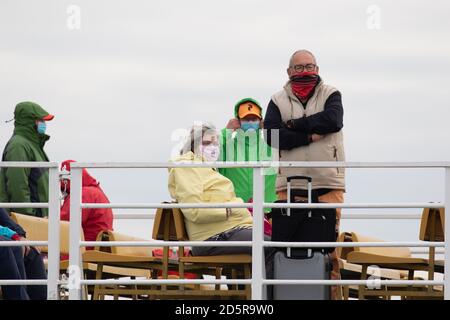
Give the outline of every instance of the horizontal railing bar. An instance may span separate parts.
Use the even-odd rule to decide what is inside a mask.
[[[438,280],[382,280],[378,279],[366,280],[297,280],[263,279],[263,284],[269,285],[276,285],[274,284],[283,285],[344,285],[353,285],[376,286],[380,285],[381,286],[408,286],[412,285],[427,286],[431,285],[434,286],[439,286],[444,285],[444,281]]]
[[[59,168],[59,164],[55,162],[30,162],[22,161],[24,162],[16,161],[4,161],[0,162],[0,168]]]
[[[309,243],[305,242],[301,243],[297,242],[274,242],[264,241],[262,246],[271,247],[281,247],[304,248],[311,248],[334,247],[411,247],[409,248],[418,247],[445,247],[445,242],[311,242]]]
[[[0,208],[47,208],[49,207],[48,203],[0,203]]]
[[[153,218],[157,215],[154,213],[114,213],[113,215],[114,219],[155,219]]]
[[[429,249],[427,248],[418,248],[410,250],[412,254],[427,254],[429,253]],[[443,247],[437,247],[435,251],[436,254],[444,254],[445,252],[445,248]]]
[[[225,247],[248,247],[252,246],[252,241],[169,241],[152,241],[147,241],[84,241],[80,241],[80,247],[92,247],[96,246],[103,247],[152,247],[175,246],[216,247],[222,246]],[[285,247],[308,248],[335,247],[412,247],[444,247],[446,242],[308,242],[276,242],[264,241],[262,246],[271,247]]]
[[[384,220],[382,219],[391,220],[417,220],[421,219],[421,214],[401,213],[343,213],[340,220],[345,219],[361,220],[368,219],[373,219]]]
[[[103,280],[81,280],[80,283],[82,285],[103,285],[107,284],[112,285],[125,285],[132,284],[136,285],[157,284],[251,284],[251,279],[146,279],[124,280],[120,280],[107,279]]]
[[[349,285],[382,286],[387,285],[394,286],[409,286],[413,285],[420,286],[440,286],[444,285],[444,281],[438,280],[382,280],[378,279],[366,280],[303,280],[297,279],[297,280],[263,279],[263,284],[269,285],[273,285],[277,284],[282,285]],[[124,280],[104,279],[106,280],[81,280],[80,285],[131,285],[170,284],[251,284],[251,279],[146,279]]]
[[[209,247],[213,246],[242,247],[252,247],[252,241],[216,241],[212,242],[204,241],[165,241],[167,242],[159,241],[152,241],[106,241],[102,242],[96,241],[80,241],[80,247],[93,247],[97,246],[102,247],[128,247],[126,246],[135,247],[152,247],[175,246],[188,246]]]
[[[446,205],[443,203],[435,203],[420,202],[416,203],[288,203],[265,203],[262,205],[266,208],[308,208],[355,208],[359,209],[370,208],[387,208],[441,208]],[[169,208],[177,208],[181,209],[186,208],[250,208],[254,206],[250,203],[172,203],[168,204],[162,203],[84,203],[80,205],[83,208],[105,208],[128,209],[146,209]]]
[[[411,203],[404,202],[406,203],[309,203],[264,203],[264,207],[271,208],[304,208],[302,209],[309,208],[356,208],[360,209],[369,208],[426,208],[441,208],[446,205],[442,203],[429,203],[425,202]]]
[[[129,169],[136,168],[140,169],[149,168],[232,168],[238,167],[243,168],[266,168],[277,167],[310,168],[397,168],[443,168],[450,167],[450,162],[346,162],[324,161],[300,161],[290,162],[262,161],[260,162],[200,162],[196,163],[164,162],[104,162],[100,163],[84,162],[80,162],[71,164],[71,168],[118,168]]]
[[[105,208],[128,209],[147,209],[170,208],[227,208],[251,208],[253,205],[249,203],[186,203],[172,203],[168,204],[162,203],[108,203],[110,204],[102,203],[84,203],[80,205],[83,208]]]
[[[286,162],[280,161],[282,162],[275,163],[280,167],[307,168],[372,168],[415,168],[445,168],[450,166],[450,162],[350,162],[308,161]]]
[[[406,213],[342,213],[341,219],[375,219],[398,220],[416,220],[421,219],[421,213],[416,214]],[[154,219],[156,213],[114,213],[114,219]]]
[[[444,285],[444,281],[440,280],[381,280],[377,279],[367,280],[298,280],[263,279],[263,284],[299,285],[297,284],[306,285],[364,285],[368,286],[383,285],[394,285],[399,286],[418,285],[429,286],[427,285],[439,286]],[[105,280],[81,280],[79,284],[84,285],[110,284],[123,285],[133,284],[137,285],[156,284],[251,284],[251,279],[149,279],[121,280],[107,279]],[[26,280],[0,280],[0,285],[47,285],[47,279],[28,279]],[[60,282],[63,286],[68,283]]]
[[[71,168],[90,168],[107,169],[111,168],[120,169],[156,169],[179,168],[247,168],[264,167],[268,168],[273,165],[269,162],[238,162],[240,163],[232,162],[177,162],[179,163],[171,162],[154,163],[146,162],[128,162],[117,162],[95,163],[85,163],[79,162],[72,165],[71,164]]]
[[[47,280],[45,279],[28,279],[26,280],[0,280],[0,286],[13,285],[47,285]]]
[[[30,246],[48,246],[48,241],[0,241],[0,247],[11,247]]]

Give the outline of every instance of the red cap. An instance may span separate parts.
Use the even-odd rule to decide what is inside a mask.
[[[48,115],[43,117],[42,120],[46,121],[50,121],[53,120],[54,116],[55,115],[48,114]]]

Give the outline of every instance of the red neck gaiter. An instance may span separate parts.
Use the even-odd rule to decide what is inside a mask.
[[[319,81],[319,77],[316,72],[312,71],[313,72],[303,72],[295,74],[290,78],[291,82],[290,81],[292,91],[300,100],[304,101],[308,99],[312,94],[315,88]]]

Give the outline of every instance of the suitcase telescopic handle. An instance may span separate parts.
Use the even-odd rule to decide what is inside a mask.
[[[308,201],[309,203],[312,202],[312,178],[308,176],[288,176],[287,179],[288,202],[290,202],[290,196],[291,190],[290,192],[291,182],[293,180],[307,180],[308,184]]]
[[[307,180],[308,182],[308,203],[312,203],[312,178],[308,176],[300,176],[296,175],[298,176],[291,176],[287,177],[287,203],[291,203],[291,181],[294,180]],[[287,216],[290,216],[291,211],[291,207],[287,208]],[[311,216],[311,212],[307,215]]]
[[[287,182],[291,182],[293,180],[307,180],[308,182],[312,182],[312,178],[307,176],[291,176],[287,177]]]

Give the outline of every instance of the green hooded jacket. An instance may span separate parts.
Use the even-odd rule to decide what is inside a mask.
[[[48,162],[49,160],[43,148],[45,143],[50,137],[47,135],[38,133],[36,127],[36,121],[50,114],[40,106],[32,102],[20,102],[15,109],[15,127],[13,135],[8,142],[3,152],[2,161],[19,161],[42,162]],[[2,168],[0,172],[0,202],[48,202],[48,169],[40,168]],[[40,217],[44,217],[48,215],[48,209],[32,208],[11,208],[9,211]]]
[[[238,161],[272,161],[272,150],[264,140],[262,130],[250,130],[245,133],[242,129],[234,130],[224,128],[221,132],[219,161],[227,161],[231,162]],[[220,168],[219,172],[226,177],[230,179],[233,183],[237,197],[241,198],[245,203],[253,198],[253,168]],[[277,170],[274,168],[265,169],[265,202],[273,202],[277,200],[276,191],[276,184]],[[240,100],[236,105],[234,111],[236,119],[238,116],[238,109],[241,104],[247,101],[253,102],[263,111],[258,102],[249,98]],[[266,208],[265,211],[270,212],[270,208]]]

